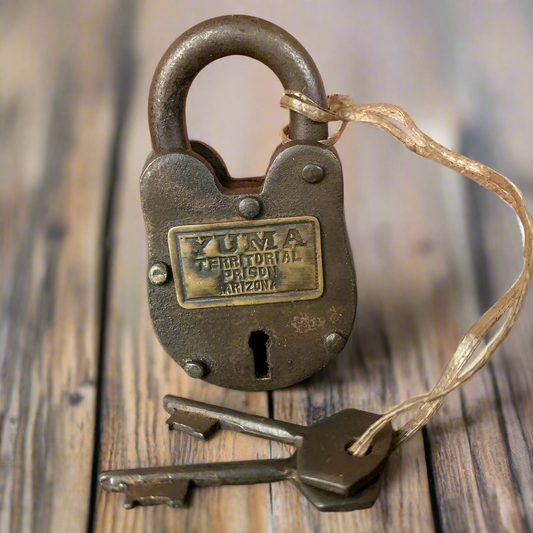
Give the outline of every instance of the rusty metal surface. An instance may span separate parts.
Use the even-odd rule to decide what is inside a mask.
[[[185,505],[191,487],[269,483],[287,480],[293,483],[311,503],[321,511],[348,511],[371,507],[379,494],[379,478],[390,454],[392,442],[392,428],[389,424],[378,434],[369,453],[361,458],[351,455],[346,451],[351,442],[365,431],[380,415],[352,409],[343,410],[311,426],[301,426],[173,396],[165,396],[164,407],[171,415],[167,423],[171,429],[183,431],[194,437],[204,440],[220,429],[227,429],[293,445],[297,451],[289,458],[171,466],[112,471],[101,473],[100,481],[104,490],[125,493],[125,507],[166,504],[172,507],[181,507]]]
[[[272,24],[249,17],[222,17],[197,26],[173,44],[162,60],[155,75],[150,100],[150,121],[155,155],[150,158],[141,178],[141,200],[148,237],[149,260],[148,289],[150,312],[158,337],[168,353],[192,376],[224,387],[248,390],[269,390],[289,386],[309,376],[327,364],[343,347],[352,330],[356,307],[355,275],[344,219],[342,170],[336,152],[317,142],[328,134],[322,125],[291,117],[291,134],[296,140],[276,149],[265,178],[232,180],[218,154],[205,144],[188,141],[184,119],[185,96],[195,74],[213,59],[235,53],[255,57],[274,69],[286,87],[298,88],[320,102],[325,98],[320,77],[310,57],[294,39]],[[199,244],[191,246],[199,251],[204,238],[217,242],[216,236],[228,235],[227,227],[238,228],[241,235],[257,227],[256,245],[263,243],[257,260],[275,261],[275,254],[267,259],[268,232],[271,224],[314,218],[314,247],[295,246],[298,240],[295,232],[289,242],[291,252],[304,261],[292,263],[299,268],[279,267],[281,290],[271,284],[243,284],[245,275],[258,275],[239,266],[226,275],[234,277],[232,284],[224,284],[224,268],[215,275],[207,271],[195,271],[190,259],[193,250],[184,253],[189,265],[183,265],[184,254],[174,237],[185,231]],[[289,225],[286,230],[302,230],[301,243],[310,241],[309,228]],[[225,266],[219,254],[213,254],[214,265]],[[183,57],[190,58],[193,66],[182,66]],[[238,246],[231,254],[235,266],[239,250]],[[225,242],[225,249],[231,248],[231,236]],[[308,281],[314,275],[314,286]]]

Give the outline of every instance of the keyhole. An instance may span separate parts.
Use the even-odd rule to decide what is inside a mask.
[[[268,358],[268,349],[270,341],[269,335],[262,331],[255,331],[250,334],[249,345],[252,351],[254,359],[255,375],[257,379],[270,379],[270,370]]]

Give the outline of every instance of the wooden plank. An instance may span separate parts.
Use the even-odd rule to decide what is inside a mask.
[[[347,184],[347,215],[359,274],[360,306],[356,332],[345,352],[332,365],[304,384],[273,394],[275,417],[307,424],[349,405],[378,412],[405,398],[428,389],[435,382],[465,329],[477,318],[480,305],[474,274],[477,266],[467,231],[476,219],[469,210],[470,193],[463,179],[419,159],[378,132],[352,125],[340,147]],[[486,371],[463,391],[450,397],[423,434],[418,435],[391,458],[380,497],[374,509],[356,513],[323,515],[313,510],[288,483],[270,487],[235,487],[197,491],[192,508],[176,512],[163,507],[125,512],[114,495],[98,495],[96,530],[128,531],[173,528],[183,531],[226,530],[323,531],[396,529],[406,531],[457,530],[518,530],[529,502],[529,472],[515,456],[509,463],[506,448],[527,458],[530,429],[523,419],[529,411],[512,396],[515,406],[501,409],[493,378]],[[240,10],[236,2],[207,10],[200,4],[193,15],[176,4],[159,2],[157,10],[145,2],[139,8],[136,44],[143,52],[137,65],[133,113],[127,122],[119,201],[115,210],[116,245],[113,249],[113,271],[106,358],[102,468],[175,463],[176,452],[180,462],[267,457],[270,449],[264,443],[241,436],[220,435],[211,443],[196,443],[183,436],[166,433],[160,399],[169,392],[267,415],[266,395],[225,391],[190,381],[160,349],[149,324],[143,281],[145,274],[144,230],[138,209],[137,177],[149,145],[144,111],[149,82],[156,62],[173,39],[193,24],[211,16]],[[412,12],[395,5],[385,13],[370,6],[330,2],[320,21],[324,27],[335,27],[335,32],[316,32],[316,13],[295,2],[282,13],[275,5],[257,4],[253,13],[283,25],[308,47],[323,74],[328,89],[354,95],[361,101],[390,101],[404,106],[426,132],[450,147],[461,148],[463,113],[455,58],[439,52],[447,44],[462,50],[456,38],[462,23],[445,9],[419,7],[415,19]],[[221,151],[234,175],[262,173],[278,128],[277,94],[270,75],[248,63],[244,75],[232,67],[245,60],[228,59],[207,69],[195,82],[189,102],[189,130]],[[502,422],[516,429],[512,439],[501,430]],[[521,377],[521,391],[531,391],[529,378]],[[272,445],[272,457],[286,452],[283,448]],[[262,141],[257,146],[250,140],[251,132]],[[355,32],[353,20],[365,20]],[[450,31],[442,31],[443,23],[450,23]]]
[[[0,43],[0,69],[3,73],[0,91],[1,150],[0,169],[0,363],[2,367],[0,394],[1,454],[0,531],[58,531],[85,532],[88,524],[92,473],[99,332],[100,269],[103,251],[101,233],[107,187],[108,163],[114,119],[112,65],[115,49],[113,43],[93,39],[100,30],[102,20],[115,20],[112,2],[98,1],[65,7],[64,2],[20,2],[2,7],[2,39]]]
[[[274,416],[297,415],[308,422],[340,408],[350,406],[382,410],[433,385],[460,339],[460,335],[478,316],[479,310],[468,231],[470,221],[464,180],[414,158],[401,147],[361,129],[357,142],[345,139],[339,148],[346,176],[355,175],[355,183],[347,182],[347,203],[360,291],[360,306],[355,338],[340,358],[302,388],[274,393]],[[279,496],[283,488],[273,487],[275,516],[284,517],[276,523],[276,530],[322,529],[373,530],[377,528],[428,531],[434,526],[437,530],[503,530],[516,527],[519,507],[506,463],[494,460],[494,451],[505,456],[505,441],[499,429],[498,400],[487,376],[483,374],[461,393],[451,396],[426,430],[426,458],[430,489],[423,460],[422,434],[417,436],[394,456],[389,466],[380,500],[372,510],[332,519],[311,511],[297,494]],[[360,73],[344,52],[327,66],[338,73],[348,64],[354,88],[341,90],[357,96],[359,101],[390,101],[404,106],[424,130],[448,146],[459,148],[461,117],[456,110],[454,67],[438,51],[439,42],[458,37],[450,30],[450,38],[438,33],[444,21],[431,8],[419,10],[416,19],[400,7],[386,16],[359,8],[352,16],[345,12],[346,27],[337,17],[335,37],[341,43],[349,42],[363,55],[364,43],[370,43],[369,62]],[[355,84],[369,76],[377,86],[369,96]],[[352,20],[365,20],[365,27],[354,34]],[[431,489],[436,491],[432,516],[428,496]],[[472,406],[483,409],[483,418],[472,414]],[[404,62],[394,66],[394,58],[410,58]]]
[[[152,3],[146,1],[139,4],[136,46],[144,52],[134,64],[135,75],[131,109],[131,114],[127,117],[120,169],[119,194],[114,208],[112,260],[104,381],[101,465],[102,470],[120,468],[229,460],[245,460],[269,457],[270,442],[228,432],[221,432],[207,442],[200,442],[177,432],[169,432],[164,422],[168,416],[162,407],[162,397],[169,393],[268,416],[267,394],[230,391],[190,379],[159,345],[149,318],[146,294],[146,238],[140,208],[138,179],[146,156],[150,149],[146,112],[149,85],[157,63],[165,50],[178,35],[197,22],[216,14],[205,8],[185,11],[179,3],[169,2],[154,10]],[[131,532],[138,531],[180,531],[187,532],[215,530],[232,532],[269,531],[271,527],[269,485],[195,489],[190,507],[176,511],[165,506],[127,511],[122,507],[122,496],[99,491],[96,510],[95,531]],[[201,111],[194,104],[194,93],[211,87],[221,79],[220,68],[206,70],[206,76],[192,90],[192,113]],[[216,104],[222,107],[225,92],[219,87]],[[209,125],[210,106],[198,119]]]
[[[190,381],[160,350],[149,325],[143,286],[137,280],[145,278],[144,233],[139,213],[130,208],[138,202],[137,176],[148,142],[144,111],[150,76],[159,57],[174,37],[204,16],[196,11],[194,20],[184,17],[179,20],[182,27],[169,26],[141,7],[140,45],[145,52],[142,63],[138,65],[138,85],[126,148],[124,176],[129,180],[123,184],[117,218],[117,235],[115,252],[111,320],[106,361],[106,386],[102,467],[171,464],[176,450],[183,450],[180,461],[248,458],[258,455],[268,456],[269,450],[262,443],[239,436],[224,435],[212,444],[198,444],[178,435],[166,436],[160,398],[168,392],[228,405],[266,414],[266,396],[223,391]],[[412,529],[430,530],[433,523],[421,437],[393,460],[387,479],[398,479],[399,469],[404,475],[391,496],[389,488],[373,510],[361,513],[317,515],[289,484],[276,484],[268,491],[263,487],[241,487],[198,491],[192,508],[180,511],[179,529],[202,532],[215,518],[219,529],[247,528],[254,513],[254,530],[271,529],[282,531],[320,528],[330,530],[341,524],[349,530],[355,527],[371,530],[382,525],[404,524]],[[332,382],[325,389],[315,380],[289,390],[275,393],[277,417],[307,423],[357,401],[357,407],[379,410],[383,407],[382,395],[392,404],[391,392],[401,386],[402,381],[395,379],[389,361],[390,351],[381,316],[376,322],[367,317],[361,329],[367,332],[359,350],[371,343],[376,357],[364,371],[365,379],[360,381],[361,365],[351,365],[348,351],[338,363],[327,368]],[[222,76],[230,59],[211,67],[199,76],[191,93],[189,117],[197,115],[190,129],[206,124],[213,130],[213,122],[224,124],[225,134],[221,140],[230,139],[239,147],[244,137],[230,121],[224,122],[223,109],[229,108],[239,128],[251,129],[250,117],[259,122],[267,106],[272,74],[257,70],[257,84],[248,83],[237,70],[234,75],[240,83]],[[97,530],[142,530],[176,524],[175,512],[164,507],[126,512],[119,508],[116,496],[102,495],[98,503]],[[321,68],[330,57],[321,50],[330,36],[325,34],[321,40],[305,38],[311,21],[294,18],[291,25],[285,20],[277,21],[307,43]],[[374,174],[366,180],[368,211],[362,211],[356,220],[350,215],[351,226],[366,231],[365,221],[375,206],[370,199],[376,192],[371,190]],[[239,110],[228,102],[233,86],[235,92],[244,89],[254,95],[254,106]],[[271,145],[278,131],[268,124],[260,134],[265,143],[256,147],[260,151]],[[222,148],[213,142],[230,163],[236,161],[240,150],[230,145]],[[345,63],[332,65],[327,71],[334,80],[345,67]],[[241,162],[235,174],[253,174],[255,170]],[[259,14],[276,22],[276,13],[271,9]],[[340,374],[354,377],[338,385],[335,378]],[[410,374],[417,362],[411,360],[402,373]],[[228,455],[228,442],[243,443]],[[167,7],[168,20],[176,20],[172,6]],[[425,240],[416,235],[413,239],[423,250]],[[402,154],[394,145],[396,155],[407,160],[409,154]],[[399,393],[406,397],[410,380]],[[403,195],[410,199],[415,185]],[[305,403],[307,393],[312,400],[312,406]],[[243,517],[236,525],[232,515]],[[278,107],[274,100],[268,114]],[[399,209],[390,196],[390,206]],[[371,265],[380,264],[378,255]],[[374,288],[382,281],[375,277]],[[389,185],[381,179],[381,189]],[[353,182],[348,194],[354,195]],[[255,398],[255,409],[248,398]],[[229,508],[229,501],[240,508]],[[158,39],[153,39],[156,24]],[[381,236],[378,245],[386,246]],[[380,220],[374,222],[379,232]],[[253,158],[260,161],[261,152]]]
[[[530,141],[533,129],[528,118],[533,110],[530,95],[533,68],[533,50],[529,34],[531,15],[525,1],[510,5],[492,5],[481,12],[465,5],[455,14],[463,21],[461,39],[464,44],[457,62],[462,88],[457,84],[457,100],[471,103],[464,111],[463,148],[466,154],[496,169],[514,181],[521,188],[531,212],[533,206]],[[533,440],[532,409],[533,372],[530,361],[533,348],[530,332],[532,301],[530,294],[516,327],[480,377],[466,387],[462,395],[463,410],[469,423],[468,432],[472,456],[476,465],[475,480],[480,488],[480,501],[484,522],[490,531],[530,531],[533,526],[533,466],[531,461]],[[522,267],[520,236],[514,215],[506,205],[479,187],[471,186],[469,190],[469,207],[471,211],[471,238],[474,243],[476,283],[481,313],[496,301],[511,285]],[[444,516],[444,523],[450,530],[459,527],[460,517]],[[493,401],[489,403],[479,394],[482,387],[490,392]],[[442,483],[450,487],[452,480],[446,475]],[[485,422],[489,418],[495,421],[491,427]]]
[[[359,307],[355,331],[345,351],[331,364],[301,387],[274,393],[274,413],[275,417],[292,416],[308,423],[343,408],[354,407],[379,412],[412,395],[427,389],[431,381],[423,367],[442,337],[449,343],[458,337],[459,318],[454,311],[452,299],[436,305],[450,285],[450,270],[446,260],[449,247],[443,222],[445,208],[441,200],[444,183],[430,163],[418,159],[392,140],[366,126],[351,125],[339,147],[345,178],[347,217],[358,275]],[[417,41],[428,36],[416,34],[420,26],[399,6],[386,16],[371,9],[358,6],[345,13],[344,22],[337,17],[335,35],[327,34],[332,49],[343,50],[319,63],[329,91],[356,95],[358,102],[387,101],[403,105],[416,117],[425,117],[430,123],[422,126],[453,140],[454,124],[445,123],[448,107],[447,90],[439,86],[437,68],[432,62],[435,50],[428,38],[420,48]],[[423,438],[420,433],[392,456],[384,477],[381,494],[373,509],[348,514],[326,515],[315,512],[294,491],[282,493],[283,487],[272,487],[277,531],[304,530],[329,531],[431,531],[440,528],[433,515]],[[365,27],[353,32],[354,18],[365,21]],[[413,61],[394,65],[395,58],[408,58]],[[440,109],[431,105],[437,97],[444,103]],[[341,87],[330,81],[340,77]],[[401,68],[409,73],[400,76]]]
[[[119,174],[118,195],[110,225],[114,239],[104,370],[102,467],[166,464],[184,462],[278,456],[285,449],[242,436],[221,435],[205,445],[165,431],[160,399],[168,392],[268,415],[267,395],[226,391],[191,381],[161,350],[149,325],[145,297],[144,231],[138,208],[137,176],[148,148],[145,109],[149,80],[160,55],[178,34],[200,20],[242,8],[227,1],[222,7],[200,6],[193,15],[176,3],[128,5],[94,3],[66,8],[57,4],[3,7],[2,71],[10,73],[0,90],[1,149],[0,212],[0,281],[1,441],[0,527],[2,531],[85,531],[89,520],[99,335],[99,281],[106,273],[101,241],[110,172]],[[510,283],[519,266],[519,247],[513,218],[503,205],[426,162],[419,161],[379,133],[352,126],[340,147],[347,183],[348,220],[358,267],[361,302],[356,332],[344,354],[320,374],[301,385],[273,394],[275,416],[307,424],[348,405],[378,411],[432,386],[464,330]],[[373,510],[347,514],[319,515],[287,484],[198,491],[189,510],[146,509],[125,513],[115,496],[98,494],[96,530],[176,529],[184,531],[229,530],[457,530],[527,531],[533,528],[532,401],[533,376],[530,363],[529,301],[517,328],[491,365],[460,392],[450,397],[422,436],[417,436],[390,460],[381,497]],[[303,40],[322,70],[328,89],[356,95],[360,101],[383,100],[401,103],[432,136],[517,178],[531,204],[529,96],[532,57],[526,4],[487,6],[481,13],[472,6],[420,8],[416,14],[394,6],[385,12],[369,6],[330,2],[320,21],[335,32],[316,32],[316,12],[296,2],[280,11],[278,5],[255,5],[254,13],[277,22]],[[235,175],[261,174],[286,114],[276,108],[279,86],[272,75],[249,60],[228,59],[201,73],[190,98],[191,131],[220,150]],[[96,41],[103,20],[107,21],[110,39]],[[134,64],[134,46],[143,53]],[[354,20],[366,21],[355,32]]]
[[[179,33],[203,18],[220,14],[195,12],[195,19],[181,16],[179,27],[169,26],[147,8],[141,8],[139,38],[144,54],[141,64],[137,64],[138,80],[125,152],[122,191],[117,211],[109,337],[106,364],[102,462],[103,468],[174,463],[177,449],[182,462],[269,456],[269,447],[241,436],[222,435],[211,444],[196,443],[180,435],[168,435],[163,425],[165,416],[160,407],[161,396],[168,392],[267,414],[266,396],[224,391],[189,380],[162,352],[151,329],[145,302],[145,287],[138,281],[145,278],[144,235],[140,213],[130,207],[138,203],[138,189],[136,180],[148,142],[144,110],[149,82],[154,67],[166,47]],[[265,487],[236,487],[197,491],[192,508],[180,511],[178,529],[202,531],[215,521],[220,529],[247,530],[253,517],[254,530],[273,529],[280,531],[318,525],[327,530],[340,523],[349,529],[355,526],[370,530],[378,525],[403,523],[426,530],[433,524],[423,456],[423,442],[419,439],[415,445],[403,452],[417,466],[406,473],[403,487],[414,499],[401,507],[406,510],[399,518],[391,511],[400,505],[401,491],[388,497],[371,512],[316,516],[288,484],[277,484],[269,490]],[[225,136],[217,136],[217,141],[230,139],[235,145],[222,147],[213,142],[230,163],[230,170],[238,175],[254,173],[253,162],[236,161],[244,138],[237,128],[247,129],[277,108],[277,99],[267,108],[272,74],[257,69],[257,82],[252,84],[242,77],[252,77],[250,70],[233,72],[229,80],[227,74],[232,58],[211,67],[199,76],[191,92],[189,117],[195,116],[197,122],[190,121],[190,129],[205,127],[216,130],[213,122],[223,125]],[[101,495],[98,502],[97,530],[133,531],[176,525],[176,512],[163,507],[126,512],[119,507],[116,495]],[[277,407],[276,414],[283,419],[307,423],[350,404],[370,383],[363,382],[327,387],[327,394],[346,400],[332,403],[323,398],[326,392],[316,392],[310,383],[314,417],[302,416],[306,409],[299,387],[274,396],[291,395],[287,409]],[[377,410],[382,407],[381,396],[387,394],[381,373],[389,374],[388,384],[394,383],[386,358],[390,355],[382,331],[383,325],[373,326],[366,338],[376,343],[376,349],[381,355],[366,373],[376,379],[360,407]],[[284,21],[278,21],[312,47],[311,53],[320,52],[328,36],[324,35],[322,41],[305,40],[305,22],[295,18],[291,25]],[[263,153],[277,136],[280,123],[274,129],[266,119],[267,126],[258,134],[263,141],[253,159],[260,161]],[[237,108],[242,89],[254,95],[254,107]],[[166,10],[168,20],[177,20],[176,7],[169,5]],[[276,22],[276,13],[271,9],[259,14]],[[343,369],[342,365],[333,367],[333,375]],[[228,107],[231,112],[227,120],[223,113]],[[249,69],[256,69],[255,65],[249,61]],[[227,451],[237,442],[232,454]],[[200,136],[202,140],[212,141],[209,137]],[[235,524],[234,515],[242,518]],[[241,166],[231,165],[232,159]]]

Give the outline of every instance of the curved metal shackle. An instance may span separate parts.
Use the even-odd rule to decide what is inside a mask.
[[[155,72],[150,91],[149,104],[149,124],[154,154],[168,153],[190,148],[186,125],[185,107],[187,94],[196,75],[206,66],[217,59],[232,55],[244,55],[260,61],[276,73],[284,88],[301,92],[322,106],[327,107],[326,96],[321,77],[313,60],[300,43],[284,30],[265,20],[242,15],[233,15],[211,19],[201,23],[187,31],[172,44],[162,58]],[[328,137],[328,124],[318,123],[292,111],[290,115],[290,135],[293,140],[319,141]]]

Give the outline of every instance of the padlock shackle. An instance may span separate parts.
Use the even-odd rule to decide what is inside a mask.
[[[284,30],[265,20],[242,15],[234,15],[211,19],[201,23],[187,31],[172,44],[162,58],[155,72],[150,91],[149,104],[149,123],[154,155],[174,152],[190,148],[186,124],[186,98],[193,80],[202,69],[215,60],[232,55],[241,55],[253,58],[265,64],[277,75],[285,89],[299,91],[322,106],[327,107],[326,95],[321,77],[313,60],[300,43]],[[294,140],[320,141],[328,137],[328,124],[315,122],[304,116],[290,111],[290,137]]]

